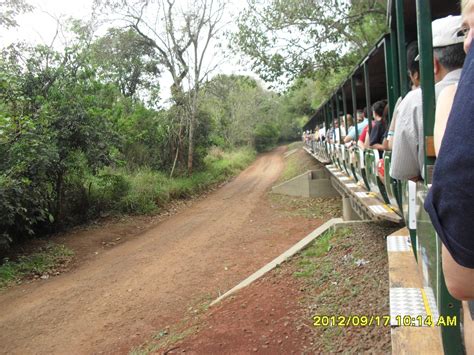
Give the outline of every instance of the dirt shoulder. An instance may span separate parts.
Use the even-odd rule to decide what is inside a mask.
[[[270,354],[306,354],[344,352],[355,353],[390,353],[390,327],[382,325],[384,321],[383,316],[389,314],[388,293],[388,271],[384,237],[393,231],[394,227],[371,224],[354,224],[337,232],[323,235],[302,252],[252,284],[207,311],[188,319],[188,323],[170,330],[168,334],[143,347],[142,353],[241,354],[255,353]],[[379,316],[381,324],[369,326],[346,326],[341,316]],[[324,316],[336,316],[335,321],[339,326],[327,326]]]
[[[76,262],[70,272],[52,278],[14,287],[1,294],[2,314],[0,321],[0,352],[12,354],[72,353],[125,353],[152,337],[158,337],[161,329],[167,329],[185,319],[190,311],[208,303],[281,253],[332,216],[323,214],[289,213],[268,197],[268,191],[283,169],[283,147],[272,152],[259,156],[255,162],[231,182],[188,206],[171,211],[169,216],[132,218],[75,231],[58,239],[63,241],[76,252]],[[331,210],[337,214],[337,207]]]

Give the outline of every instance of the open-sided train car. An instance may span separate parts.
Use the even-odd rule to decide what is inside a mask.
[[[435,322],[438,317],[446,319],[455,317],[460,320],[461,304],[448,293],[444,280],[441,264],[441,243],[423,206],[431,181],[434,162],[433,136],[435,108],[432,37],[431,22],[436,19],[460,13],[459,3],[455,1],[435,0],[388,0],[388,33],[380,39],[376,45],[356,67],[350,75],[318,109],[304,127],[305,130],[315,130],[324,127],[326,131],[335,127],[334,119],[341,125],[341,116],[344,120],[349,113],[353,116],[356,128],[356,111],[368,107],[378,100],[387,99],[390,120],[394,113],[396,101],[408,93],[410,86],[407,70],[406,50],[409,43],[417,39],[420,56],[420,67],[423,102],[423,115],[425,143],[424,181],[417,182],[393,180],[390,176],[391,152],[386,150],[381,158],[377,150],[354,147],[349,148],[340,141],[331,141],[324,139],[311,143],[311,148],[316,156],[333,163],[342,172],[353,179],[375,195],[403,217],[410,232],[411,244],[423,282],[424,299],[428,304]],[[461,322],[457,322],[455,326],[441,326],[441,335],[445,354],[464,354]],[[383,159],[384,175],[378,173],[379,159]],[[371,128],[372,112],[368,109],[369,131]],[[356,142],[360,133],[356,131]]]

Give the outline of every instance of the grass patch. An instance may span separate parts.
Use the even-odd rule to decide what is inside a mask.
[[[288,146],[288,151],[290,151],[294,149],[299,149],[303,147],[303,142],[301,141],[295,141],[297,142],[290,143]]]
[[[303,303],[305,304],[305,319],[311,318],[316,315],[320,316],[329,315],[343,316],[358,315],[381,315],[389,313],[388,296],[387,260],[383,235],[390,234],[395,227],[391,227],[374,224],[355,224],[347,228],[339,228],[335,230],[329,230],[318,238],[295,258],[293,266],[291,270],[293,277],[298,278],[304,285],[306,292]],[[315,327],[311,337],[315,339],[314,344],[308,352],[328,353],[343,352],[350,347],[356,353],[372,352],[379,353],[384,353],[390,350],[390,331],[388,327],[374,326],[361,327],[353,326],[321,326]],[[361,260],[366,263],[360,265]]]
[[[157,353],[157,351],[161,349],[165,349],[170,350],[174,344],[185,338],[193,333],[198,329],[197,325],[191,327],[180,332],[172,333],[169,334],[167,330],[160,331],[153,335],[152,338],[154,342],[144,345],[139,346],[132,349],[129,353],[129,355],[145,355]]]
[[[144,168],[132,172],[116,169],[106,169],[96,177],[91,176],[85,184],[89,193],[89,205],[92,210],[91,214],[97,214],[101,212],[106,212],[136,214],[146,214],[153,213],[173,199],[187,198],[201,193],[210,187],[226,180],[235,175],[248,166],[256,158],[256,152],[249,148],[243,148],[230,151],[223,151],[218,148],[212,148],[205,159],[203,169],[194,173],[190,176],[175,177],[170,179],[165,173]]]
[[[73,251],[64,246],[50,243],[43,247],[39,251],[27,256],[21,256],[15,261],[11,261],[6,258],[0,268],[0,289],[4,288],[16,282],[19,282],[23,279],[28,278],[44,276],[56,273],[65,268],[72,259],[74,254]]]
[[[172,326],[155,332],[149,341],[134,348],[129,353],[129,355],[145,355],[158,353],[163,353],[172,349],[175,344],[199,330],[199,316],[208,310],[212,299],[210,295],[206,295],[193,306],[188,308],[188,314],[178,323]]]
[[[285,158],[285,167],[283,171],[278,180],[278,184],[284,182],[304,173],[309,170],[315,170],[318,166],[314,159],[301,149],[302,146],[302,142],[295,142],[288,145],[288,151],[295,149],[300,149],[298,152],[292,154]]]
[[[320,236],[308,247],[301,252],[299,260],[298,259],[299,270],[294,273],[295,278],[296,277],[312,278],[318,270],[319,277],[318,281],[324,281],[333,271],[330,261],[323,258],[332,249],[332,245],[339,239],[348,235],[353,232],[350,229],[342,228],[337,230],[329,229]]]

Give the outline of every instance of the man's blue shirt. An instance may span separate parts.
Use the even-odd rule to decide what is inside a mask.
[[[362,131],[368,124],[368,120],[366,117],[363,121],[357,124],[358,132],[359,136],[360,135]],[[351,126],[347,134],[347,136],[350,136],[354,141],[356,137],[356,133],[355,126]]]

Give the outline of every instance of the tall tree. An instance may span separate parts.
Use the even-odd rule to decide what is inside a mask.
[[[223,0],[202,0],[182,2],[171,0],[95,0],[96,7],[111,9],[148,44],[156,50],[157,56],[163,67],[170,75],[172,79],[171,91],[172,99],[182,114],[180,120],[187,134],[187,169],[190,174],[193,169],[194,145],[194,136],[198,118],[197,111],[199,93],[202,83],[208,75],[215,67],[209,65],[210,58],[208,53],[212,42],[221,30],[220,24],[223,16],[224,4]],[[179,142],[176,148],[176,159],[183,146],[181,138],[183,133],[181,128],[177,134]]]
[[[146,41],[132,29],[122,30],[124,29],[110,28],[106,34],[95,41],[91,46],[92,58],[97,64],[97,70],[100,76],[109,81],[116,83],[125,97],[130,97],[134,98],[140,92],[147,95],[151,101],[156,101],[159,90],[159,85],[158,81],[159,71],[158,69],[159,63],[156,57],[155,49]]]
[[[274,0],[270,1],[254,0],[247,0],[248,6],[240,15],[238,21],[238,31],[232,37],[234,47],[249,56],[253,67],[264,80],[271,81],[288,81],[303,75],[308,76],[321,69],[351,66],[376,40],[385,30],[385,17],[386,13],[384,1],[378,0]]]

